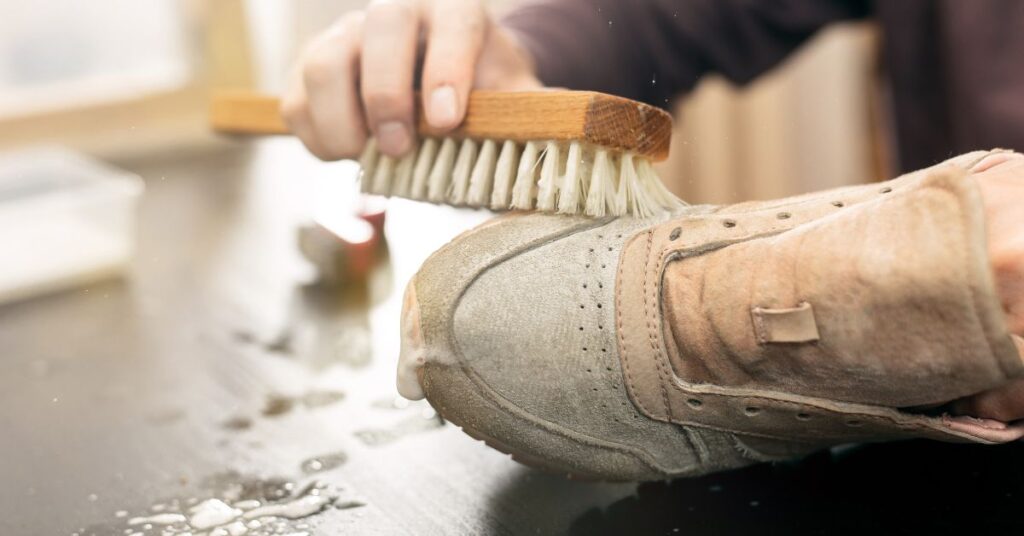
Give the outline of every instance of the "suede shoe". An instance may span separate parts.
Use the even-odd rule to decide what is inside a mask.
[[[405,291],[398,390],[407,398],[427,398],[442,416],[473,436],[523,462],[578,477],[614,480],[650,480],[703,474],[757,462],[789,459],[838,444],[919,437],[958,442],[999,443],[1024,437],[1024,426],[923,411],[997,386],[1024,373],[996,294],[987,258],[983,212],[971,167],[989,153],[978,151],[890,181],[771,201],[725,206],[692,206],[656,219],[592,219],[534,214],[501,216],[459,237],[429,258]]]

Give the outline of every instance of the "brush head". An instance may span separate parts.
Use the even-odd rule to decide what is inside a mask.
[[[526,210],[575,215],[649,217],[681,207],[685,204],[668,191],[654,172],[650,158],[628,151],[619,151],[581,141],[521,141],[443,137],[426,137],[403,157],[393,158],[379,153],[372,138],[360,159],[362,188],[365,193],[406,198],[436,203],[496,210]]]
[[[420,115],[419,124],[420,142],[401,159],[381,155],[371,138],[361,158],[363,191],[370,193],[462,206],[507,210],[532,210],[570,214],[648,217],[684,204],[669,192],[654,173],[651,163],[667,158],[672,127],[671,116],[661,109],[627,99],[594,92],[548,90],[528,92],[475,91],[470,94],[465,121],[455,130],[443,133],[433,130]],[[216,131],[239,134],[288,134],[288,129],[278,113],[280,103],[274,98],[242,92],[217,93],[211,105],[211,123]]]

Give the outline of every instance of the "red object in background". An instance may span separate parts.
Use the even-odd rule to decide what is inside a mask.
[[[362,195],[360,201],[359,217],[371,224],[375,230],[379,237],[383,238],[385,221],[387,200],[378,196]]]

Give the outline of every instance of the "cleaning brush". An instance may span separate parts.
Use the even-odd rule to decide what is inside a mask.
[[[553,90],[530,92],[473,91],[470,95],[465,121],[456,129],[442,134],[429,126],[421,114],[418,125],[419,141],[406,155],[396,158],[379,153],[374,138],[370,138],[360,159],[363,192],[452,205],[505,210],[530,210],[566,214],[648,217],[685,205],[665,188],[651,164],[667,158],[672,125],[671,116],[659,108],[603,93]],[[278,99],[257,94],[232,92],[215,95],[211,112],[212,127],[219,132],[239,134],[288,134],[288,128],[280,117]]]

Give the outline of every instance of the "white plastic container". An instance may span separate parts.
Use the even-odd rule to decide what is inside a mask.
[[[36,295],[79,286],[123,274],[133,256],[137,206],[143,187],[142,179],[80,154],[62,148],[41,148],[0,155],[0,303],[23,299]]]

